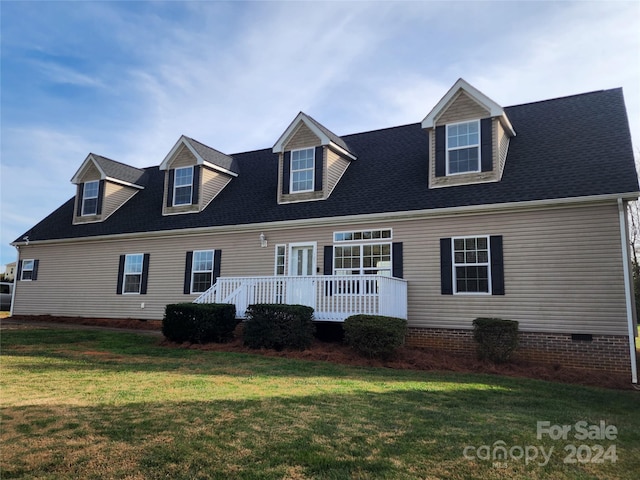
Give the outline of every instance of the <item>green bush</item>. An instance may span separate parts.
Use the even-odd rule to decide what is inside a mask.
[[[508,320],[497,318],[476,318],[473,322],[473,334],[474,338],[478,344],[478,351],[480,358],[487,358],[492,361],[498,363],[502,363],[507,362],[518,345],[518,331],[519,325],[517,321]]]
[[[386,358],[392,355],[398,347],[403,344],[407,326],[407,321],[401,318],[371,315],[354,315],[345,319],[343,326],[344,332],[344,336],[346,343],[359,353],[370,358]]]
[[[246,314],[247,318],[244,324],[243,336],[245,345],[251,348],[263,348],[274,349],[279,351],[285,348],[290,348],[303,350],[309,347],[312,343],[315,327],[313,323],[313,308],[301,305],[271,304],[255,304],[248,307]]]
[[[235,304],[207,304],[182,303],[166,305],[162,325],[162,332],[168,340],[179,342],[205,343],[214,342],[219,343],[227,341],[233,338],[233,332],[239,322],[236,318]]]

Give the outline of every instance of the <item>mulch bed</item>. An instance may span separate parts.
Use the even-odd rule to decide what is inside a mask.
[[[514,377],[522,377],[549,381],[627,390],[634,389],[627,375],[615,375],[605,372],[529,363],[522,361],[515,361],[505,364],[497,364],[472,357],[454,355],[443,351],[406,347],[400,348],[394,356],[387,360],[370,359],[362,357],[343,344],[336,342],[324,342],[316,340],[309,349],[302,351],[289,350],[279,351],[263,349],[255,350],[244,346],[239,336],[232,341],[222,344],[204,344],[176,343],[164,340],[159,344],[173,348],[185,348],[210,351],[235,352],[314,361],[324,361],[347,365],[428,371],[493,374]],[[130,319],[94,319],[71,317],[37,316],[23,317],[15,316],[10,320],[59,323],[68,323],[92,326],[98,326],[136,330],[148,330],[161,331],[162,321]]]

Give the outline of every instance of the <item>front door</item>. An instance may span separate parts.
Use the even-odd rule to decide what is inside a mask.
[[[315,275],[316,263],[315,258],[316,244],[290,244],[290,250],[289,275],[293,277],[309,277]],[[291,279],[287,291],[287,303],[294,304],[300,304],[315,307],[315,282],[310,278]]]

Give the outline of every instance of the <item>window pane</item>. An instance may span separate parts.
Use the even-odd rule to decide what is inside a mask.
[[[140,291],[141,278],[141,274],[126,274],[124,282],[124,293],[139,293]]]
[[[86,199],[83,201],[83,205],[82,214],[85,215],[95,215],[97,212],[97,198],[92,198],[94,199]]]
[[[175,192],[174,205],[186,205],[191,204],[192,198],[192,186],[187,186],[185,187],[176,187]]]
[[[193,271],[213,271],[213,251],[200,251],[198,252],[194,252],[193,261]]]
[[[191,186],[192,184],[193,171],[192,167],[186,167],[182,168],[178,168],[175,170],[174,185],[178,187],[187,186]]]
[[[487,249],[487,238],[485,237],[481,237],[477,239],[477,248],[480,249]]]
[[[83,194],[85,199],[88,198],[95,198],[98,196],[99,182],[97,181],[93,181],[91,182],[86,182],[84,185],[84,189]]]
[[[212,273],[193,273],[193,292],[204,292],[211,287],[212,277]]]
[[[142,274],[143,254],[137,254],[135,255],[127,255],[125,259],[125,266],[124,271],[126,274],[133,273],[137,273]]]

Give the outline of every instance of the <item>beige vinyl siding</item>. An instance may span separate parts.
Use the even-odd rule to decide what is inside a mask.
[[[103,205],[102,216],[103,220],[110,215],[138,192],[138,189],[121,185],[106,181],[105,184],[105,196]]]
[[[202,167],[201,176],[200,202],[203,209],[214,199],[231,180],[233,178],[228,175],[217,172],[205,167]]]
[[[494,145],[498,144],[498,158],[499,176],[501,179],[503,173],[510,141],[510,137],[509,136],[500,122],[496,120],[493,120],[496,122],[494,132],[496,132],[498,141]],[[494,167],[496,164],[494,162]]]
[[[197,164],[197,159],[187,147],[183,144],[175,155],[172,161],[169,163],[168,168],[173,169],[184,167],[193,166]]]
[[[461,91],[453,97],[449,105],[445,107],[438,117],[435,124],[437,126],[468,120],[483,118],[490,116],[490,112],[474,100],[464,91]]]
[[[330,195],[349,165],[350,161],[340,156],[332,150],[328,148],[327,153],[327,169],[326,187],[327,197]]]
[[[100,180],[101,178],[101,173],[95,165],[93,161],[89,161],[85,167],[84,171],[80,174],[80,182],[84,183],[86,182]]]
[[[293,150],[305,148],[309,148],[321,145],[320,138],[315,135],[304,122],[301,122],[298,128],[293,133],[290,138],[284,144],[284,150]]]
[[[273,275],[275,245],[296,242],[317,242],[317,265],[322,273],[324,245],[333,245],[333,231],[393,228],[393,242],[403,242],[404,278],[408,281],[409,325],[413,327],[452,328],[470,328],[474,318],[482,316],[502,317],[519,321],[523,331],[625,335],[627,327],[617,204],[541,209],[517,212],[433,217],[400,221],[371,222],[298,228],[257,229],[253,231],[195,235],[164,238],[74,242],[46,245],[32,244],[21,248],[21,258],[39,258],[38,281],[17,283],[15,314],[42,314],[161,319],[166,303],[194,300],[195,295],[182,295],[186,252],[190,250],[222,249],[221,276]],[[441,295],[439,238],[468,235],[502,235],[504,244],[504,271],[506,295]],[[119,255],[128,253],[151,253],[147,295],[115,295]],[[261,249],[258,236],[263,230],[269,246]]]

